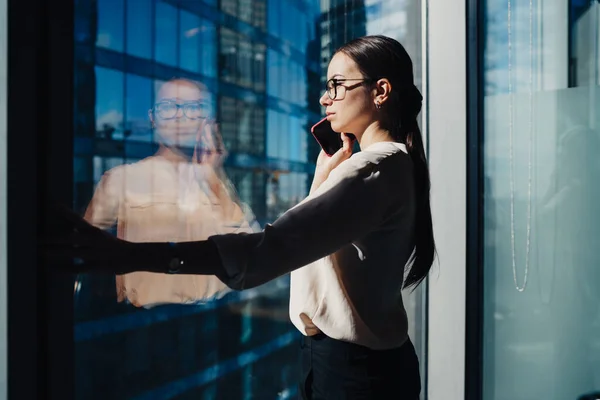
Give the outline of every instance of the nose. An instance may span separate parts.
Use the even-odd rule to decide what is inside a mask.
[[[326,91],[325,91],[321,97],[319,101],[322,106],[326,107],[332,104],[333,102],[334,101],[330,99]]]

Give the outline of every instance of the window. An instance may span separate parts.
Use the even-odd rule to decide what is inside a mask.
[[[254,60],[251,62],[252,74],[252,79],[254,83],[254,89],[260,92],[264,92],[266,84],[265,72],[265,67],[266,47],[264,44],[256,43],[254,45],[253,54],[250,55],[250,58]]]
[[[197,16],[185,11],[180,11],[180,57],[179,64],[182,69],[194,72],[199,72],[200,56],[200,51],[204,50],[200,46],[200,39],[203,27],[200,18]]]
[[[254,45],[247,37],[243,35],[226,28],[221,28],[220,66],[221,76],[228,82],[234,83],[245,88],[252,89],[259,91],[264,91],[265,87],[265,77],[264,72],[266,48],[263,44]]]
[[[269,157],[301,162],[308,162],[308,141],[310,134],[306,118],[300,118],[296,116],[286,115],[276,111],[267,110],[267,156]],[[315,162],[311,158],[310,162]]]
[[[330,12],[317,0],[209,0],[195,1],[151,0],[76,2],[76,15],[90,26],[99,26],[96,43],[78,41],[76,72],[78,78],[75,114],[78,151],[74,163],[75,202],[81,211],[88,206],[101,180],[146,165],[158,149],[148,115],[160,86],[177,75],[203,81],[211,90],[211,119],[216,120],[228,155],[223,166],[233,196],[239,199],[250,220],[263,226],[306,197],[318,147],[308,131],[319,115],[323,71],[308,70],[330,56],[329,51],[339,45],[341,38],[366,33],[359,2],[347,0],[347,7],[355,7],[356,24],[348,24],[349,17],[338,12],[345,7],[338,1],[336,12]],[[296,398],[298,375],[297,331],[288,319],[289,277],[284,277],[255,289],[226,295],[197,305],[166,304],[143,308],[134,300],[125,301],[117,285],[121,277],[80,274],[74,290],[76,393],[79,399],[94,393],[100,398],[182,398],[239,399]],[[180,176],[171,175],[158,168],[144,176],[126,177],[110,190],[120,210],[144,215],[148,226],[139,230],[141,240],[205,239],[207,224],[196,222],[186,230],[177,230],[190,220],[185,213],[198,206],[180,207],[186,196],[200,191],[185,191],[187,182]],[[317,23],[325,17],[333,28],[326,47],[316,35]],[[177,211],[164,220],[148,217],[159,210]],[[176,200],[161,197],[167,185],[175,185]],[[112,226],[106,229],[121,236],[132,227]],[[125,53],[125,57],[102,50],[98,59],[89,56],[99,49]],[[185,127],[177,126],[173,131],[184,134]],[[120,213],[116,220],[129,218]],[[200,15],[195,7],[205,7]],[[152,203],[159,196],[159,205]]]
[[[267,8],[267,12],[268,30],[273,36],[278,37],[280,36],[281,16],[281,5],[286,3],[276,0],[268,0]]]
[[[209,77],[217,77],[217,58],[218,48],[217,33],[215,24],[205,20],[201,20],[201,28],[199,33],[201,53],[201,70],[200,72]]]
[[[222,134],[226,149],[232,151],[262,156],[264,149],[264,111],[260,109],[257,105],[227,97],[221,97],[220,106]]]
[[[110,0],[98,0],[97,4],[98,10],[98,22],[96,46],[122,52],[124,48],[124,3],[122,2]]]
[[[100,67],[95,67],[96,77],[96,136],[101,138],[118,140],[122,140],[124,136],[123,128],[124,90],[124,75],[122,72]]]
[[[251,42],[245,36],[237,35],[238,39],[237,56],[238,70],[239,74],[237,83],[244,87],[250,88],[254,85],[253,77],[253,60],[254,56]]]
[[[280,97],[282,92],[280,88],[281,82],[281,70],[282,72],[281,58],[280,54],[273,50],[268,50],[267,55],[267,64],[268,68],[267,81],[267,91],[270,96],[276,97]]]
[[[127,18],[127,25],[126,50],[128,54],[147,59],[152,59],[152,9],[153,2],[149,1],[128,0],[126,12]],[[100,0],[104,2],[109,0]]]
[[[177,29],[178,23],[178,12],[176,8],[161,1],[157,1],[155,15],[155,61],[168,65],[176,66],[178,63],[177,51],[178,45],[178,33]]]
[[[279,139],[278,132],[280,132],[281,128],[278,124],[279,124],[279,120],[277,111],[269,110],[267,112],[267,157],[278,158],[278,141]]]
[[[306,195],[308,189],[306,175],[304,174],[289,172],[281,172],[273,175],[269,181],[267,189],[268,195],[268,215],[269,219],[275,219],[290,208],[299,203]]]
[[[600,165],[598,161],[600,109],[597,92],[600,73],[599,43],[600,3],[585,1],[544,1],[512,2],[511,22],[509,31],[507,1],[486,1],[485,11],[484,88],[484,227],[484,310],[483,399],[575,399],[599,387],[600,348],[598,344],[600,260],[596,249],[600,233],[597,222],[600,216],[598,182],[600,175]]]
[[[225,148],[229,151],[237,151],[237,126],[236,122],[237,114],[236,105],[236,100],[228,97],[221,97],[220,103],[221,123],[221,132],[223,139]]]
[[[239,74],[238,69],[237,54],[238,50],[237,45],[237,34],[232,30],[225,28],[220,29],[221,34],[219,68],[220,77],[224,80],[230,82],[236,82]]]
[[[237,18],[244,22],[259,28],[264,29],[266,23],[265,0],[221,0],[221,10],[225,13]]]
[[[149,122],[148,110],[153,106],[152,101],[152,81],[151,79],[131,74],[126,75],[126,123],[125,138],[129,140],[149,142],[152,140],[150,121]]]

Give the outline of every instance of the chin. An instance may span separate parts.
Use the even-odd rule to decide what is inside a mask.
[[[342,124],[337,121],[331,121],[331,127],[334,131],[339,133],[344,132],[344,124]]]

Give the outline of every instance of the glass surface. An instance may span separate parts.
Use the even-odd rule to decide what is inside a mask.
[[[146,0],[127,0],[127,5],[126,12],[127,20],[126,24],[127,28],[126,35],[126,52],[131,55],[146,59],[152,59],[152,38],[153,16],[153,2]]]
[[[106,214],[93,222],[117,235],[131,235],[131,230],[154,235],[156,241],[187,239],[177,224],[187,224],[192,231],[205,222],[184,217],[189,210],[181,207],[193,186],[149,165],[156,160],[162,145],[187,147],[184,136],[168,141],[154,108],[170,79],[183,76],[193,81],[203,100],[210,104],[209,123],[213,123],[224,150],[223,167],[226,187],[253,226],[262,227],[302,200],[308,193],[318,149],[308,129],[321,117],[322,108],[317,102],[322,93],[325,65],[333,45],[342,45],[342,40],[367,33],[367,5],[360,1],[346,1],[343,13],[321,10],[321,1],[210,0],[204,2],[144,0],[119,1],[76,2],[77,15],[98,19],[97,33],[93,21],[79,24],[94,41],[79,44],[76,50],[92,55],[97,47],[136,57],[104,57],[76,64],[76,118],[74,172],[75,208],[83,213],[101,197],[106,210],[126,210],[132,213],[149,212],[153,215],[139,220]],[[186,304],[182,294],[180,304],[147,304],[131,291],[120,292],[121,276],[79,275],[75,286],[76,398],[179,399],[292,399],[297,397],[299,334],[288,318],[289,277],[285,276],[259,288],[238,293],[227,293],[200,304]],[[420,8],[402,4],[414,29],[397,26],[386,31],[406,44],[414,58],[420,58]],[[411,322],[410,334],[424,364],[421,289],[404,299]],[[142,177],[122,179],[118,185],[105,185],[109,176],[117,176],[125,171],[151,171]],[[320,27],[325,22],[341,31],[328,44]],[[177,182],[176,200],[166,199],[161,189]],[[381,6],[369,14],[375,27],[387,11]],[[175,218],[156,219],[156,215],[174,209],[181,213]],[[194,146],[203,151],[214,149],[196,136]],[[415,62],[415,75],[420,83],[420,63]],[[145,221],[149,224],[145,229],[136,229]],[[198,13],[199,3],[208,8]]]
[[[201,51],[201,73],[208,77],[216,77],[218,69],[217,62],[218,46],[216,26],[214,23],[205,20],[201,20],[201,28],[199,34]]]
[[[125,104],[126,108],[125,132],[124,133],[125,138],[132,141],[141,141],[148,142],[152,141],[151,124],[148,118],[148,111],[150,107],[148,101],[152,96],[153,83],[151,79],[131,74],[127,74],[125,78],[126,80],[126,91],[127,95]]]
[[[154,48],[156,61],[163,64],[174,66],[178,65],[178,39],[179,35],[178,28],[178,9],[172,5],[162,1],[156,1],[155,8],[155,39]]]
[[[200,52],[203,50],[200,46],[200,40],[203,26],[200,18],[192,13],[184,11],[180,11],[180,57],[179,64],[182,69],[194,72],[199,72],[200,58]]]
[[[99,67],[95,67],[96,77],[96,136],[108,139],[124,139],[123,129],[124,95],[124,73],[120,71]]]
[[[485,18],[485,92],[484,173],[485,177],[484,220],[484,400],[577,399],[583,394],[600,390],[600,268],[600,259],[595,248],[600,239],[597,221],[600,216],[598,182],[600,171],[598,159],[600,102],[598,95],[599,74],[600,4],[594,1],[512,1],[510,43],[512,50],[509,63],[508,7],[506,1],[493,0],[486,3]]]
[[[122,52],[124,48],[124,2],[111,0],[99,0],[97,3],[96,15],[97,13],[97,23],[96,44],[97,47],[110,49],[115,51]]]

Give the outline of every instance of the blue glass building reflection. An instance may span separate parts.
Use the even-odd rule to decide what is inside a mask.
[[[105,171],[120,164],[134,162],[153,154],[156,149],[147,113],[153,103],[155,90],[163,82],[177,75],[206,83],[212,94],[212,108],[230,155],[225,167],[243,202],[249,205],[261,224],[272,220],[306,195],[316,155],[307,127],[320,118],[319,95],[320,64],[318,43],[319,0],[80,0],[76,2],[75,151],[75,207],[81,211],[87,206],[95,185]],[[228,295],[220,301],[202,306],[163,306],[144,311],[115,301],[113,277],[83,276],[75,290],[77,397],[82,399],[155,398],[204,398],[209,399],[294,398],[297,375],[297,333],[287,318],[289,291],[287,277],[254,291]]]
[[[416,71],[420,71],[420,18],[406,18],[419,14],[420,2],[389,0],[370,1],[366,6],[363,0],[78,0],[76,4],[75,183],[74,206],[82,211],[91,197],[95,185],[106,170],[126,162],[134,162],[152,154],[156,149],[147,115],[157,86],[176,75],[202,81],[212,92],[212,108],[229,154],[225,167],[243,202],[250,206],[261,225],[272,220],[307,195],[319,147],[309,134],[310,128],[324,113],[318,102],[324,86],[327,64],[333,52],[348,39],[377,32],[393,36],[408,45]],[[115,301],[114,278],[83,276],[75,292],[77,398],[192,399],[240,399],[295,398],[298,374],[297,353],[298,334],[288,320],[289,285],[286,277],[253,291],[232,294],[217,302],[201,306],[164,306],[142,311]],[[417,86],[422,75],[416,74]]]

